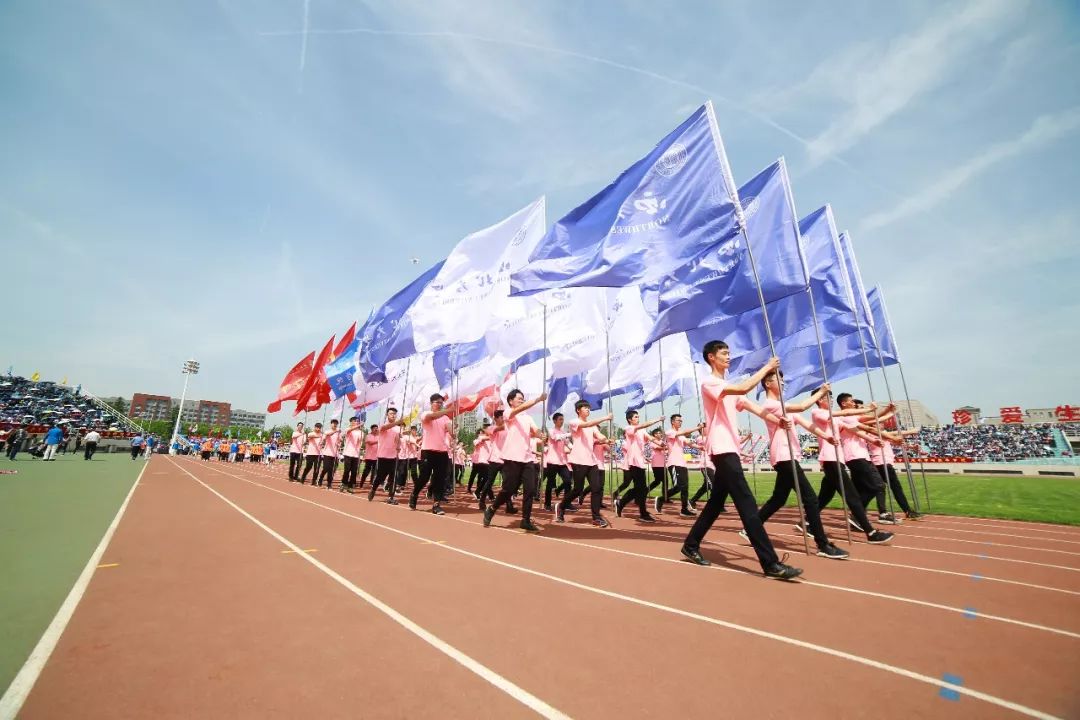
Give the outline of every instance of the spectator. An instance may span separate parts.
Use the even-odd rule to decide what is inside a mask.
[[[83,439],[84,449],[84,460],[91,460],[96,451],[98,442],[100,441],[100,435],[96,430],[92,430],[87,433]]]
[[[63,432],[58,425],[53,425],[46,434],[45,439],[45,451],[43,457],[43,461],[55,460],[58,447],[63,440]]]
[[[27,436],[27,432],[21,424],[10,431],[7,440],[8,447],[7,456],[12,461],[16,460],[16,456],[21,450]]]
[[[136,434],[131,440],[131,459],[136,460],[138,456],[142,451],[144,442],[142,434]]]

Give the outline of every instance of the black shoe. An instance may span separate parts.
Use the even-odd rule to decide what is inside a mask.
[[[683,546],[681,550],[682,555],[693,563],[702,566],[710,566],[711,562],[702,556],[698,550],[691,550]]]
[[[414,498],[410,497],[408,504],[410,510],[416,510],[417,508],[417,502],[416,498]]]
[[[650,514],[645,514],[640,517],[640,522],[649,523],[656,523],[657,519]]]
[[[831,543],[828,543],[825,548],[818,550],[816,554],[821,557],[838,560],[844,560],[849,559],[849,553],[837,547]]]
[[[386,504],[393,505],[398,505],[399,503],[394,497],[390,497],[386,500]]]
[[[493,507],[486,507],[484,511],[483,523],[484,527],[489,527],[493,518],[495,514],[495,511]]]
[[[802,569],[789,566],[781,562],[776,562],[765,569],[764,573],[766,577],[780,580],[789,581],[798,577],[803,573]]]
[[[910,511],[905,514],[907,519],[912,520],[921,520],[926,519],[922,513],[915,511]]]
[[[523,520],[520,524],[521,529],[527,532],[540,532],[540,528],[535,525],[529,520]]]
[[[445,515],[445,513],[440,506],[437,504],[431,508],[431,513],[435,515]]]
[[[376,488],[377,487],[373,486],[369,489],[368,495],[367,493],[367,498],[369,502],[373,500],[375,496],[376,492]]]
[[[592,524],[599,528],[606,528],[610,527],[610,523],[606,519],[601,516],[596,516],[592,518]]]
[[[867,541],[871,544],[885,544],[890,542],[893,538],[894,534],[887,531],[875,530],[867,536]]]
[[[661,497],[655,497],[654,500],[654,511],[658,514],[662,514],[662,508],[663,502]]]
[[[561,523],[565,522],[565,514],[563,504],[561,501],[555,505],[555,516],[556,522]]]
[[[518,514],[518,509],[513,506],[508,504],[505,510],[508,515],[514,515]]]
[[[688,508],[685,508],[680,511],[680,516],[685,517],[696,517],[697,513],[693,511]]]
[[[544,510],[548,512],[552,512],[554,507],[550,504],[545,504],[543,507]]]
[[[622,517],[623,507],[617,499],[615,502],[615,509],[617,517]]]

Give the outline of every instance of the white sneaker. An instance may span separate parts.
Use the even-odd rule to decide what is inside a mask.
[[[738,531],[738,535],[744,540],[748,542],[749,542],[748,534],[745,530],[745,529],[741,529]]]

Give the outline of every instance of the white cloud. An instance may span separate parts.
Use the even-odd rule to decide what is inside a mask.
[[[870,215],[863,223],[863,229],[868,230],[879,228],[910,216],[922,213],[946,200],[962,187],[997,164],[1054,142],[1080,128],[1080,106],[1067,111],[1038,117],[1026,131],[1018,137],[992,145],[978,155],[944,173],[936,180],[902,201],[892,209]]]

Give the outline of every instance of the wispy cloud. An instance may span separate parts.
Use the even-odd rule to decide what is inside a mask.
[[[945,83],[973,50],[995,40],[1022,14],[1026,3],[1007,0],[974,0],[958,10],[948,4],[931,16],[915,31],[884,44],[869,41],[844,47],[835,55],[816,67],[802,83],[773,95],[769,104],[781,105],[802,102],[811,97],[838,100],[840,113],[824,130],[808,142],[809,163],[817,164],[858,144],[864,137],[901,112],[920,97]]]
[[[914,215],[920,214],[946,200],[962,187],[997,164],[1050,144],[1080,129],[1080,106],[1067,111],[1038,117],[1027,130],[1018,137],[992,145],[978,155],[951,169],[913,195],[906,198],[892,209],[867,216],[862,229],[869,230],[882,227]]]

